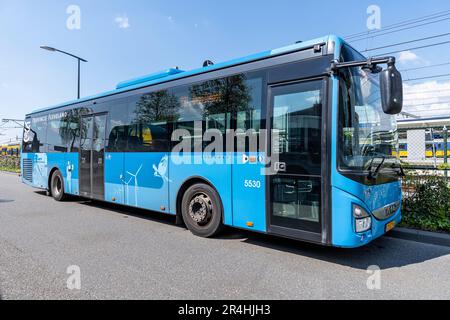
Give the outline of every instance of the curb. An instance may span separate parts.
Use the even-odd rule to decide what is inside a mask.
[[[20,173],[15,172],[7,171],[0,170],[0,173],[5,174],[11,175],[15,175],[20,176]]]
[[[439,233],[435,232],[423,231],[413,229],[401,228],[397,228],[392,231],[385,236],[389,237],[418,242],[437,245],[450,247],[450,234]]]

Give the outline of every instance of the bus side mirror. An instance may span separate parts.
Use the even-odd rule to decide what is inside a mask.
[[[399,71],[396,68],[394,63],[388,64],[388,68],[380,72],[380,81],[381,99],[383,111],[387,114],[394,115],[401,113],[403,106],[403,86],[402,77]]]

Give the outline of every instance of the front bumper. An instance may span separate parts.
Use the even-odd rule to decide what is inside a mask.
[[[402,218],[401,211],[401,206],[396,211],[396,212],[387,219],[383,220],[377,220],[372,213],[362,201],[354,196],[344,191],[337,188],[333,188],[333,200],[339,199],[339,201],[333,201],[332,228],[332,245],[337,247],[348,248],[355,248],[363,246],[380,237],[386,233],[386,227],[389,223],[394,222],[396,227],[400,223]],[[368,231],[361,233],[356,233],[355,224],[355,220],[353,216],[352,208],[353,204],[359,205],[366,209],[372,218],[372,226]]]

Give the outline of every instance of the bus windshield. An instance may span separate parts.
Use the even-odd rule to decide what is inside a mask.
[[[378,75],[359,67],[342,70],[340,85],[339,130],[340,140],[340,169],[362,172],[371,172],[374,167],[379,169],[396,168],[400,165],[398,159],[398,139],[397,124],[395,116],[384,113],[382,107]],[[346,61],[366,59],[357,53],[351,52],[346,54],[345,49],[343,54]],[[347,47],[347,51],[352,50]]]

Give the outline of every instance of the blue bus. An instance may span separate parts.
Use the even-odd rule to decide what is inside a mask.
[[[39,110],[26,115],[22,149],[22,180],[27,185],[45,190],[59,202],[71,195],[164,213],[176,216],[176,223],[183,224],[196,236],[214,237],[225,225],[329,246],[352,248],[362,246],[393,229],[401,220],[401,179],[403,172],[398,159],[393,154],[398,154],[398,137],[395,117],[402,109],[402,81],[393,57],[367,59],[339,37],[332,35],[217,64],[207,61],[198,70],[184,71],[175,68],[119,83],[113,91]]]

